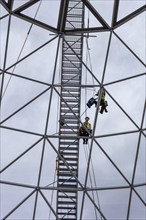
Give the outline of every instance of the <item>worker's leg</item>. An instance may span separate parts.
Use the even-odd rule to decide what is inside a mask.
[[[107,108],[108,104],[106,100],[104,103],[105,103],[105,112],[108,112],[106,106]]]
[[[105,101],[103,105],[104,107],[104,111],[107,112],[108,112],[106,108],[106,104]]]
[[[101,101],[100,106],[101,104],[101,108],[100,113],[103,114],[103,111],[108,112],[106,108],[105,102],[103,101]]]
[[[103,104],[101,107],[100,113],[103,114],[104,108]]]
[[[105,106],[105,112],[108,112],[106,108]]]
[[[85,139],[85,144],[88,144],[88,138]]]

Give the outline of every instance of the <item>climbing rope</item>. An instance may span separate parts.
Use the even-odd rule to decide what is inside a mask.
[[[97,186],[95,175],[94,168],[92,160],[92,158],[91,158],[91,172],[90,170],[89,168],[89,177],[91,185],[92,188],[93,186],[93,181],[96,188]],[[90,49],[88,40],[89,36],[87,36],[86,39],[86,47],[87,51],[86,56],[86,66],[88,63],[89,60],[89,63],[91,71],[92,71],[92,64],[91,60]],[[85,146],[84,149],[85,154],[86,162],[88,161],[88,157],[89,153],[88,154],[89,148],[89,142],[88,145],[84,145]],[[87,114],[86,113],[88,108],[86,108],[87,98],[87,88],[85,88],[85,110],[82,114],[81,117],[85,112],[85,116],[87,116]],[[96,190],[96,196],[98,204],[99,210],[101,210],[100,202],[98,193]],[[86,68],[85,83],[86,85],[87,83],[87,70]],[[96,219],[98,219],[97,210],[95,207],[95,215]],[[93,190],[92,193],[93,200],[95,200],[95,196]],[[93,97],[96,92],[95,88],[93,87]],[[88,13],[88,22],[87,26],[89,27],[89,10]],[[94,79],[92,75],[93,86],[94,85]],[[93,180],[92,179],[91,173],[92,170]],[[100,214],[101,220],[102,220],[102,216]],[[88,146],[88,149],[87,147]]]

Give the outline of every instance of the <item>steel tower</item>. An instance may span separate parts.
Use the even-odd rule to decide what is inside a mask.
[[[1,139],[0,200],[1,206],[0,219],[38,219],[70,219],[74,220],[85,219],[107,219],[144,220],[146,213],[146,171],[145,167],[146,161],[145,151],[146,123],[145,82],[146,72],[146,56],[145,52],[146,44],[145,38],[146,30],[145,26],[146,20],[146,1],[131,1],[113,0],[109,1],[67,0],[48,1],[44,0],[27,0],[23,1],[11,0],[0,0],[0,18],[1,48],[0,85],[1,115],[0,119]],[[92,133],[89,137],[88,145],[82,145],[82,139],[79,135],[79,128],[83,122],[86,115],[88,115],[92,124]],[[104,86],[108,103],[108,113],[99,114],[100,94]],[[89,109],[86,105],[87,100],[98,92],[99,91],[98,105]]]

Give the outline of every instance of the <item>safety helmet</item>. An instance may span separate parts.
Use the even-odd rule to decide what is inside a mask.
[[[85,120],[89,120],[90,118],[89,117],[85,117]]]

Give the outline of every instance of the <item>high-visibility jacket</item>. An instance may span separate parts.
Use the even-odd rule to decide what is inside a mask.
[[[105,101],[105,92],[103,92],[101,96],[101,100],[104,101]]]
[[[84,122],[84,124],[87,129],[91,129],[91,124],[88,122]]]

